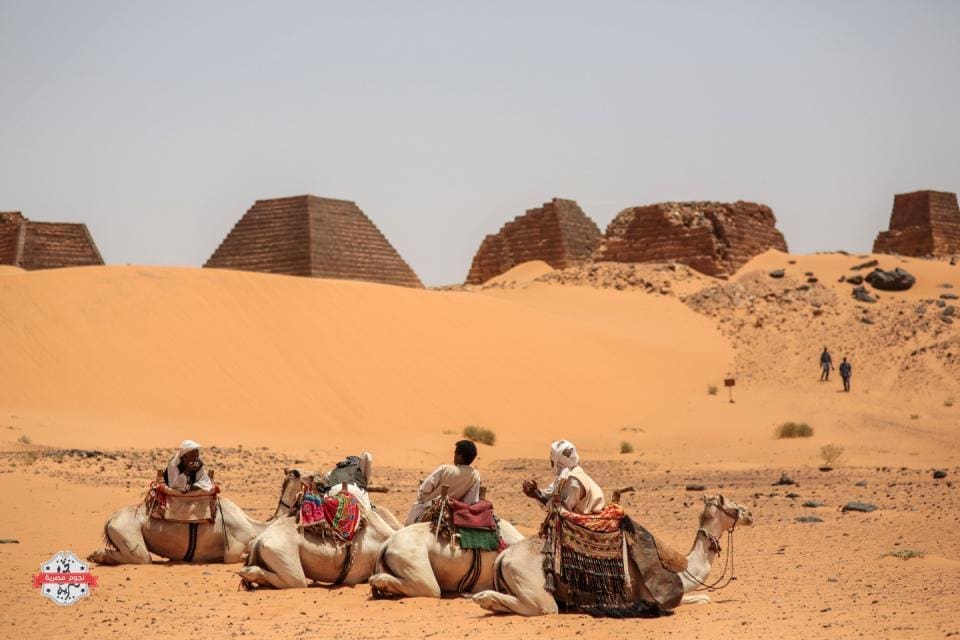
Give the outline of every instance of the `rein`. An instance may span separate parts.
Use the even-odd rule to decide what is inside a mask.
[[[713,590],[720,590],[728,586],[732,581],[736,580],[734,573],[733,542],[733,534],[737,523],[739,519],[739,510],[734,517],[734,523],[727,531],[727,554],[724,565],[723,571],[714,583],[708,584],[700,580],[694,576],[687,570],[682,571],[685,575],[700,586],[694,591]],[[713,550],[719,555],[722,551],[719,539],[708,532],[704,528],[699,528],[698,535],[702,533],[707,537],[711,550]],[[728,568],[730,569],[730,575],[722,585],[720,584],[725,578]]]

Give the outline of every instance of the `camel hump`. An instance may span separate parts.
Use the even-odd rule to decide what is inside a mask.
[[[678,552],[664,543],[658,538],[654,538],[656,547],[661,563],[665,569],[675,573],[681,572],[687,570],[688,562],[686,556]]]

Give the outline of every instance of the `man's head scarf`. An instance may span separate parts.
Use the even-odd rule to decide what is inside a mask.
[[[551,448],[551,461],[554,471],[558,477],[568,475],[571,470],[580,464],[580,460],[575,446],[570,441],[564,440],[559,440],[552,443]]]
[[[183,456],[190,451],[200,451],[200,446],[197,442],[190,440],[184,440],[180,445],[179,451],[172,457],[168,464],[167,473],[168,482],[171,488],[182,490],[186,490],[189,483],[189,474],[181,473],[180,466]],[[207,491],[212,490],[214,486],[207,473],[205,467],[201,467],[196,476],[194,484],[196,488],[202,489]]]

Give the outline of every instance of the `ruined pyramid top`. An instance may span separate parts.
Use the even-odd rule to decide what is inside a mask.
[[[895,195],[889,230],[879,233],[874,244],[874,253],[895,253],[903,255],[940,257],[960,254],[960,214],[956,193],[923,190],[909,193]]]
[[[25,218],[20,211],[0,211],[0,264],[14,265],[27,270],[31,270],[103,264],[103,260],[85,224],[73,223],[36,222]]]
[[[257,201],[235,225],[204,266],[312,277],[350,279],[413,287],[423,287],[421,281],[374,224],[357,206],[354,202],[304,195]]]
[[[471,268],[466,280],[466,284],[480,284],[522,263],[534,260],[542,260],[554,268],[561,269],[587,261],[601,240],[600,230],[573,200],[555,198],[539,207],[529,210],[505,224],[498,233],[486,236],[474,257]]]

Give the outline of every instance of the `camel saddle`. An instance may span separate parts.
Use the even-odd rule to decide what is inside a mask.
[[[660,541],[647,530],[626,516],[623,520],[623,530],[627,537],[627,547],[630,558],[642,576],[643,582],[658,604],[669,611],[679,605],[683,595],[683,588],[679,573],[687,569],[687,560],[685,556]]]
[[[220,487],[216,484],[211,491],[194,491],[186,494],[171,489],[161,481],[155,481],[151,485],[145,498],[145,503],[149,517],[173,522],[188,523],[215,523],[219,500]]]
[[[481,500],[473,504],[468,504],[454,499],[441,496],[435,499],[420,517],[419,522],[429,522],[434,533],[449,540],[464,550],[475,550],[497,551],[503,548],[498,526],[492,503],[486,500]]]

